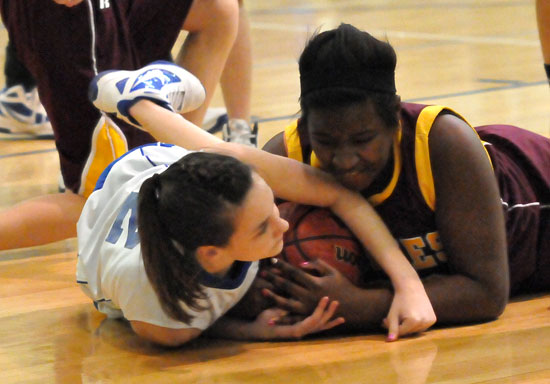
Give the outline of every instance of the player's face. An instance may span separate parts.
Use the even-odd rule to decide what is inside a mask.
[[[386,126],[370,101],[328,110],[314,109],[310,110],[307,119],[307,127],[312,148],[319,160],[323,169],[331,174],[345,186],[351,189],[361,191],[370,186],[384,168],[390,159],[395,129]]]
[[[242,205],[238,210],[235,220],[235,230],[226,249],[235,260],[248,261],[253,261],[277,255],[281,252],[283,245],[283,234],[288,228],[288,222],[281,218],[277,207],[274,202],[274,196],[272,190],[266,183],[257,173],[253,173],[253,184]]]

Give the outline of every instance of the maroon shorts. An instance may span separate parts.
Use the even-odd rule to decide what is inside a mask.
[[[87,99],[88,86],[94,75],[94,63],[92,52],[94,48],[97,71],[120,69],[136,69],[158,59],[170,60],[172,50],[193,0],[86,0],[71,9],[49,0],[0,0],[2,18],[19,59],[36,79],[41,100],[53,125],[62,173],[67,187],[77,193],[84,193],[81,186],[85,181],[87,169],[93,164],[89,157],[93,151],[92,138],[96,137],[101,115]],[[152,137],[146,133],[117,120],[117,130],[128,149],[152,141]],[[89,10],[89,2],[93,8],[93,16]]]

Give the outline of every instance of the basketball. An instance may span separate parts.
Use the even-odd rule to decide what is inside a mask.
[[[366,257],[363,247],[341,220],[328,209],[286,202],[279,205],[280,216],[289,222],[289,228],[284,235],[284,248],[278,257],[298,267],[301,263],[317,259],[321,259],[339,271],[355,285],[362,285],[361,265],[367,264]]]

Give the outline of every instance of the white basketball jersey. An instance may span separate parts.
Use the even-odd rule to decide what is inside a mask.
[[[236,262],[241,273],[235,273],[233,279],[221,279],[204,272],[205,278],[201,281],[208,299],[199,301],[200,306],[208,306],[207,310],[196,312],[182,303],[182,308],[194,317],[189,325],[171,318],[163,310],[154,290],[147,277],[141,255],[136,216],[138,192],[142,183],[154,174],[163,172],[172,164],[191,152],[180,147],[161,143],[157,143],[139,147],[129,152],[111,164],[102,174],[97,183],[96,188],[87,201],[77,225],[78,245],[77,281],[99,310],[111,317],[124,317],[129,320],[140,321],[168,328],[191,328],[206,329],[241,299],[251,284],[258,270],[258,262]]]

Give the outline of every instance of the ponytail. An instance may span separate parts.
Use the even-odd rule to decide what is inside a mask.
[[[212,153],[196,152],[185,156],[162,173],[154,175],[143,183],[139,192],[138,205],[138,224],[142,255],[146,273],[158,297],[164,311],[173,318],[189,324],[193,317],[182,308],[180,301],[192,309],[198,311],[206,309],[198,300],[207,299],[199,280],[203,271],[195,256],[197,248],[206,245],[223,246],[227,245],[234,231],[234,221],[236,210],[241,204],[252,185],[252,173],[250,167],[231,157]]]
[[[156,174],[151,178],[145,181],[140,190],[138,212],[138,226],[144,265],[148,277],[155,290],[164,311],[171,317],[187,323],[193,318],[183,310],[176,297],[186,303],[195,310],[205,309],[196,302],[205,297],[197,279],[201,269],[196,259],[193,251],[188,251],[181,247],[177,247],[175,240],[171,238],[160,217],[159,203],[160,191],[160,176]],[[147,212],[147,215],[140,215],[139,212]]]

